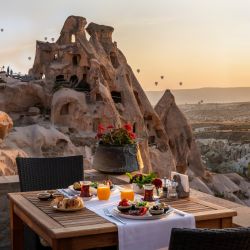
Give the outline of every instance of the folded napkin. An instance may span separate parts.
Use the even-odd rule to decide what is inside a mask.
[[[140,249],[147,250],[168,249],[171,233],[171,228],[195,228],[195,220],[193,215],[182,212],[186,216],[177,215],[179,214],[172,213],[164,218],[155,220],[133,220],[124,218],[120,218],[127,224],[125,225],[119,222],[112,218],[106,216],[103,211],[104,208],[108,208],[111,212],[115,206],[116,207],[120,200],[120,190],[113,191],[108,201],[99,201],[98,198],[94,198],[89,201],[85,201],[85,206],[92,211],[104,218],[116,224],[118,228],[119,250],[131,250]],[[141,196],[137,196],[136,198],[141,198]]]
[[[172,180],[175,175],[176,175],[180,176],[180,180],[182,185],[185,192],[190,192],[189,184],[189,180],[188,175],[177,173],[179,172],[173,172],[172,170],[171,174],[171,178]]]

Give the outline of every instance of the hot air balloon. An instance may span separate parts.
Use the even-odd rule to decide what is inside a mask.
[[[28,60],[31,60],[31,57],[28,57]]]
[[[164,79],[164,76],[162,74],[161,79]]]
[[[159,85],[158,84],[157,80],[155,83],[155,86]]]
[[[56,39],[52,38],[51,38],[52,42]]]
[[[44,40],[47,41],[47,37],[44,37]]]
[[[140,69],[137,69],[137,73],[140,73]]]
[[[184,84],[181,82],[178,84],[181,86]]]
[[[1,28],[1,32],[5,31],[3,30],[5,29]]]

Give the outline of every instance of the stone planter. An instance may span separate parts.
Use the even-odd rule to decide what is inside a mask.
[[[112,146],[99,144],[95,153],[93,163],[93,168],[100,171],[105,173],[116,174],[123,174],[127,172],[131,172],[136,171],[139,169],[139,165],[137,159],[137,145],[131,144],[133,145],[117,146]]]

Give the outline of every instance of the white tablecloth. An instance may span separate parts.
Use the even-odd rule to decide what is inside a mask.
[[[185,214],[185,216],[177,215],[179,214],[172,213],[164,218],[156,220],[133,220],[122,218],[121,219],[126,222],[126,226],[116,220],[106,216],[103,211],[104,208],[108,208],[110,212],[119,203],[120,199],[120,190],[115,190],[108,201],[99,201],[97,197],[89,201],[85,201],[85,206],[92,211],[110,221],[116,224],[118,228],[119,250],[135,250],[139,249],[148,250],[168,249],[171,233],[171,228],[195,228],[195,220],[193,215],[189,214]]]

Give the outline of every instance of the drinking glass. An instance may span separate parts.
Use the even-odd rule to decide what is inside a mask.
[[[176,188],[178,185],[178,183],[177,182],[173,182],[172,180],[171,184],[172,185],[168,187],[168,199],[171,200],[176,200],[178,199],[178,195],[176,189]]]
[[[91,182],[89,181],[83,181],[82,183],[81,192],[80,196],[83,197],[89,197],[91,196],[90,191],[90,186]]]
[[[154,201],[153,193],[154,185],[150,184],[147,184],[143,185],[144,189],[144,201],[150,201],[148,202]]]
[[[121,200],[126,199],[132,201],[134,201],[134,191],[131,189],[123,189],[125,190],[121,190]]]
[[[108,200],[110,196],[111,190],[110,192],[110,187],[108,185],[104,185],[102,184],[98,186],[97,191],[97,195],[99,200]]]

